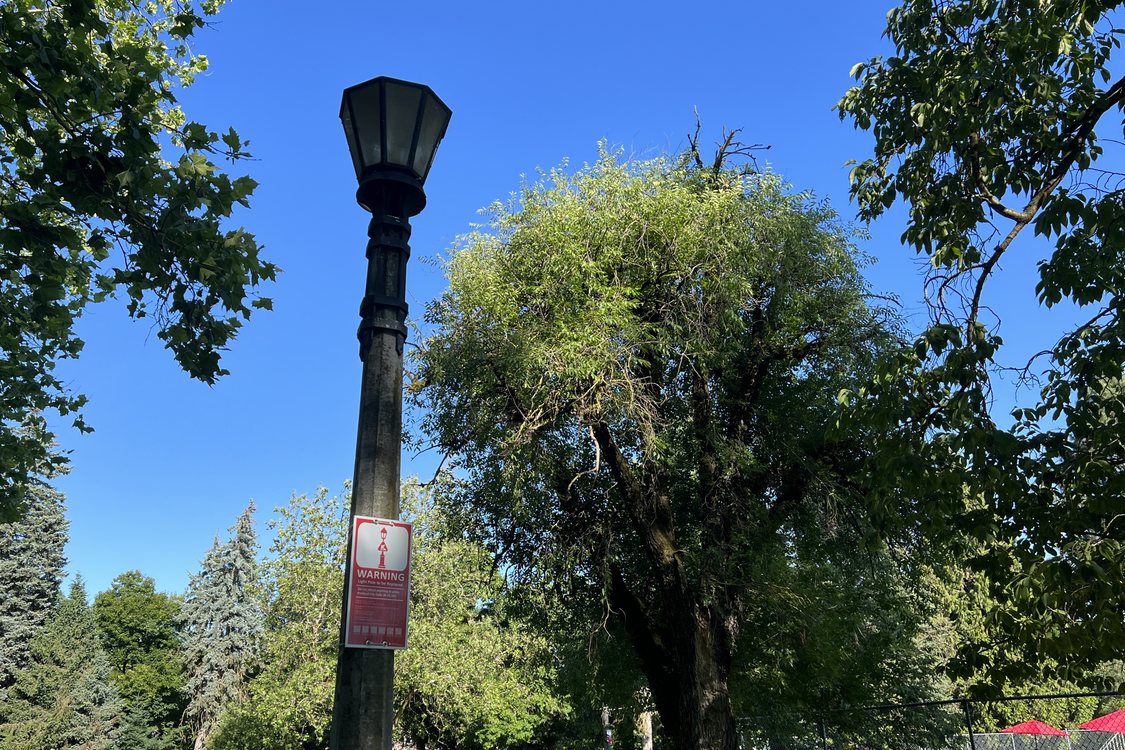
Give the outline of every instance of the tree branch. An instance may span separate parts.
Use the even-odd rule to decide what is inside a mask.
[[[983,265],[975,286],[967,323],[967,329],[977,322],[984,284],[1001,257],[1021,230],[1032,221],[1046,200],[1052,195],[1081,154],[1097,123],[1102,115],[1125,98],[1125,76],[1115,82],[1083,115],[1063,131],[1062,136],[1070,136],[1063,148],[1059,162],[1049,173],[1044,183],[1034,194],[1021,212],[1005,206],[989,189],[979,162],[979,132],[970,136],[970,165],[971,175],[980,193],[979,197],[1000,214],[1016,222],[1016,224]]]
[[[678,736],[680,723],[679,708],[675,701],[668,699],[676,694],[676,675],[672,669],[672,660],[659,629],[644,602],[630,591],[619,565],[615,563],[610,566],[611,576],[611,606],[620,615],[624,629],[634,647],[641,664],[642,669],[650,683],[650,688],[662,721],[672,737]]]
[[[657,575],[661,580],[666,592],[673,600],[668,603],[694,612],[694,604],[690,596],[690,586],[675,535],[672,509],[669,499],[663,493],[646,493],[613,437],[607,424],[601,421],[594,426],[595,439],[600,444],[603,457],[613,475],[629,513],[631,520]]]

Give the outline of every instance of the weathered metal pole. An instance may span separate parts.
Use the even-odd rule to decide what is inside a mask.
[[[406,264],[409,257],[410,216],[419,212],[425,201],[394,180],[378,180],[361,185],[361,203],[371,209],[373,216],[368,231],[366,292],[360,310],[363,319],[359,329],[360,355],[363,363],[356,456],[352,493],[350,530],[357,515],[391,519],[399,518],[402,409],[403,352],[406,335],[405,318],[408,309],[405,297]],[[394,714],[393,699],[394,653],[393,649],[344,648],[347,617],[342,613],[334,709],[330,740],[331,750],[391,750]],[[350,565],[345,567],[345,613],[350,571]],[[352,556],[350,532],[348,558]]]
[[[387,641],[348,639],[348,601],[354,557],[352,546],[357,516],[397,520],[399,513],[403,356],[406,333],[406,268],[409,257],[410,218],[423,210],[427,202],[423,187],[452,112],[427,86],[381,76],[343,90],[340,116],[358,181],[357,202],[372,214],[366,253],[368,266],[358,334],[363,365],[357,442],[340,631],[340,641],[330,745],[331,750],[393,750],[394,695],[394,652]],[[352,636],[376,633],[354,623]]]

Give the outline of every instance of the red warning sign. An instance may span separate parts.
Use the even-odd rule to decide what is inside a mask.
[[[409,523],[383,519],[355,516],[352,536],[345,647],[406,649],[412,549],[412,527]]]

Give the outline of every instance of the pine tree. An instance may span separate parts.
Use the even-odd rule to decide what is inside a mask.
[[[0,750],[62,750],[66,748],[82,748],[86,750],[118,750],[123,708],[115,688],[110,681],[110,663],[98,643],[93,613],[88,605],[84,583],[79,575],[46,624],[30,641],[28,667],[16,672],[14,681],[0,707]]]
[[[65,564],[64,549],[68,536],[68,522],[64,515],[64,496],[43,482],[37,482],[25,491],[26,515],[18,522],[0,525],[0,693],[12,684],[17,670],[27,666],[29,658],[29,646],[33,637],[44,625],[60,599],[60,585]]]
[[[190,698],[186,715],[196,734],[195,750],[203,747],[227,706],[244,701],[247,696],[247,684],[257,661],[264,624],[264,614],[256,593],[257,573],[255,556],[258,546],[252,515],[255,509],[252,501],[230,530],[231,539],[220,546],[218,536],[202,562],[200,571],[191,577],[182,610],[185,661],[189,675],[186,690]]]

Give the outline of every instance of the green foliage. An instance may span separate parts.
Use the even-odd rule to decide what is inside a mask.
[[[547,722],[562,709],[552,690],[545,641],[505,616],[503,583],[495,574],[484,551],[467,543],[441,538],[441,525],[431,512],[420,512],[428,503],[413,482],[404,487],[404,506],[416,525],[409,649],[398,653],[396,660],[396,699],[400,731],[417,743],[454,748],[515,747],[539,736]],[[271,524],[276,537],[262,568],[268,627],[263,646],[262,669],[249,685],[249,699],[228,710],[208,744],[209,750],[317,750],[327,747],[334,693],[349,505],[347,493],[333,497],[321,486],[313,497],[294,495]]]
[[[160,750],[173,747],[177,737],[177,728],[186,704],[183,690],[186,678],[180,658],[180,643],[176,631],[179,619],[179,598],[156,592],[154,579],[131,570],[116,577],[108,590],[96,595],[93,609],[101,643],[112,666],[111,678],[129,711],[131,724],[139,724],[137,732],[144,735],[145,750]]]
[[[906,533],[944,543],[956,556],[978,543],[971,565],[992,581],[988,629],[1009,644],[1005,649],[962,649],[953,675],[984,674],[992,690],[1033,678],[1040,665],[1054,664],[1051,679],[1096,682],[1096,664],[1125,656],[1125,528],[1119,523],[1125,480],[1125,403],[1120,385],[1125,358],[1122,283],[1125,278],[1125,228],[1120,221],[1125,193],[1112,185],[1119,176],[1094,128],[1120,122],[1125,79],[1114,80],[1111,56],[1121,43],[1113,19],[1120,2],[1012,0],[950,0],[906,3],[888,13],[887,35],[896,47],[895,55],[856,65],[857,84],[839,101],[839,112],[875,135],[875,155],[852,169],[852,193],[864,218],[873,220],[900,198],[910,206],[904,241],[933,262],[927,282],[936,320],[917,340],[888,359],[868,386],[842,396],[854,408],[845,420],[890,433],[871,463],[868,478],[875,507],[890,534]],[[1065,333],[1046,358],[1030,362],[1022,375],[1041,385],[1037,399],[1014,410],[1012,428],[1000,428],[990,413],[990,384],[1002,339],[981,320],[987,309],[987,283],[1017,236],[1029,226],[1048,248],[1034,292],[1048,308],[1065,300],[1085,309],[1086,322]]]
[[[220,750],[327,747],[334,695],[349,506],[347,493],[329,498],[327,488],[319,487],[313,497],[293,494],[287,506],[274,509],[280,518],[269,521],[275,535],[269,556],[261,566],[262,586],[266,599],[266,631],[262,653],[262,670],[249,686],[250,700],[226,717],[209,747]]]
[[[755,627],[748,630],[739,644],[734,693],[740,716],[801,712],[806,716],[824,706],[856,706],[927,700],[938,695],[933,673],[937,661],[921,647],[917,610],[908,591],[914,582],[898,570],[888,554],[849,555],[830,548],[821,560],[807,556],[793,565],[769,571],[770,585],[750,607]],[[849,713],[833,717],[837,732],[849,730],[848,722],[867,718]],[[882,740],[884,747],[900,747],[906,738]],[[843,534],[845,541],[857,542]]]
[[[169,727],[163,720],[163,716],[154,717],[143,705],[135,703],[127,703],[123,701],[124,713],[120,726],[119,745],[122,749],[135,750],[173,750],[182,747],[183,734],[180,727]]]
[[[604,742],[603,708],[610,712],[615,730],[614,747],[635,750],[639,747],[628,729],[644,711],[654,710],[646,679],[628,635],[615,618],[606,618],[605,602],[595,585],[569,586],[566,604],[561,603],[550,581],[545,576],[533,585],[525,578],[506,592],[506,613],[508,618],[524,624],[549,643],[552,656],[555,690],[568,711],[550,724],[544,743],[561,750],[580,750]]]
[[[847,695],[871,695],[843,678],[850,657],[867,668],[865,679],[891,679],[911,637],[911,617],[884,549],[864,546],[870,530],[850,477],[864,460],[864,427],[829,437],[837,391],[862,383],[894,329],[885,311],[869,307],[852,233],[825,204],[789,189],[775,174],[726,166],[730,138],[710,167],[694,151],[681,157],[624,163],[604,149],[596,163],[571,173],[563,168],[525,186],[512,202],[490,207],[488,223],[460,240],[444,264],[449,288],[426,312],[434,331],[414,358],[413,404],[420,415],[420,436],[448,454],[457,477],[439,490],[438,502],[469,538],[487,545],[516,586],[536,589],[552,607],[583,609],[587,635],[604,627],[631,645],[667,732],[682,747],[734,747],[733,708],[767,696],[819,706]],[[799,659],[809,662],[788,691],[757,692]],[[925,696],[926,677],[913,665],[897,684],[904,695]],[[633,692],[635,670],[623,678]]]
[[[208,750],[309,750],[309,748],[322,748],[328,745],[301,745],[299,734],[280,729],[264,715],[256,711],[253,705],[243,705],[232,708],[225,713],[218,728],[207,745]],[[330,710],[327,718],[331,720]]]
[[[535,745],[549,727],[567,713],[567,706],[556,692],[551,644],[526,624],[509,617],[503,578],[498,574],[486,549],[470,542],[444,538],[427,531],[433,511],[415,483],[404,487],[404,509],[418,524],[411,584],[409,648],[397,656],[395,686],[398,729],[418,747],[461,748],[479,750]]]
[[[192,35],[223,1],[125,0],[9,0],[0,7],[0,263],[0,520],[13,521],[22,511],[21,488],[48,454],[43,444],[14,430],[32,411],[52,408],[64,415],[79,413],[86,397],[70,392],[52,372],[58,359],[78,357],[84,343],[74,334],[74,323],[88,304],[123,291],[132,317],[153,316],[160,338],[186,372],[210,384],[223,373],[219,356],[254,308],[270,306],[252,292],[262,282],[274,279],[277,268],[259,259],[259,246],[246,230],[225,228],[236,206],[246,205],[256,183],[248,177],[230,178],[210,158],[244,159],[246,143],[232,129],[222,136],[186,119],[173,93],[206,69],[206,59],[192,52]],[[87,429],[79,414],[74,425]]]
[[[230,530],[231,538],[220,546],[217,536],[213,546],[207,553],[197,574],[193,574],[181,608],[183,641],[182,652],[187,675],[185,690],[189,698],[185,719],[195,733],[197,746],[206,743],[227,707],[244,702],[248,697],[248,684],[258,666],[265,622],[258,595],[257,540],[253,525],[254,505],[252,501]]]
[[[26,494],[26,515],[17,522],[0,525],[0,691],[9,686],[15,677],[15,671],[28,665],[30,641],[44,625],[60,599],[60,586],[65,562],[64,549],[68,536],[68,522],[64,515],[63,496],[46,484],[38,481],[30,485]]]
[[[81,578],[77,577],[70,589],[69,596],[62,600],[46,626],[31,639],[29,666],[17,672],[15,681],[0,706],[0,747],[4,750],[62,750],[66,748],[82,748],[90,750],[117,750],[123,707],[110,678],[110,665],[98,642],[93,613],[89,607]]]
[[[1074,729],[1079,725],[1105,713],[1103,700],[1096,697],[1073,698],[1032,701],[1017,701],[974,704],[974,729],[983,732],[998,732],[1003,729],[1028,720],[1038,720],[1058,728]],[[1062,694],[1079,692],[1073,683],[1048,680],[1043,682],[1028,683],[1024,686],[1031,691],[1027,694],[1040,695]]]
[[[944,665],[957,657],[958,651],[1001,651],[1012,646],[997,639],[990,629],[989,614],[997,605],[989,594],[991,587],[986,577],[956,563],[932,567],[924,564],[914,594],[917,605],[926,618],[919,645],[936,665]],[[1103,696],[1037,700],[978,703],[973,704],[974,727],[983,732],[994,732],[1027,720],[1037,719],[1056,727],[1075,728],[1080,724],[1119,707],[1114,699]],[[1031,676],[1019,682],[1003,685],[1006,696],[1069,694],[1085,692],[1080,684],[1051,677],[1057,672],[1057,665],[1047,659],[1037,665]],[[989,676],[983,673],[953,678],[943,677],[941,684],[941,695],[958,698],[990,691]],[[1121,663],[1105,664],[1093,678],[1120,683],[1124,677]]]

